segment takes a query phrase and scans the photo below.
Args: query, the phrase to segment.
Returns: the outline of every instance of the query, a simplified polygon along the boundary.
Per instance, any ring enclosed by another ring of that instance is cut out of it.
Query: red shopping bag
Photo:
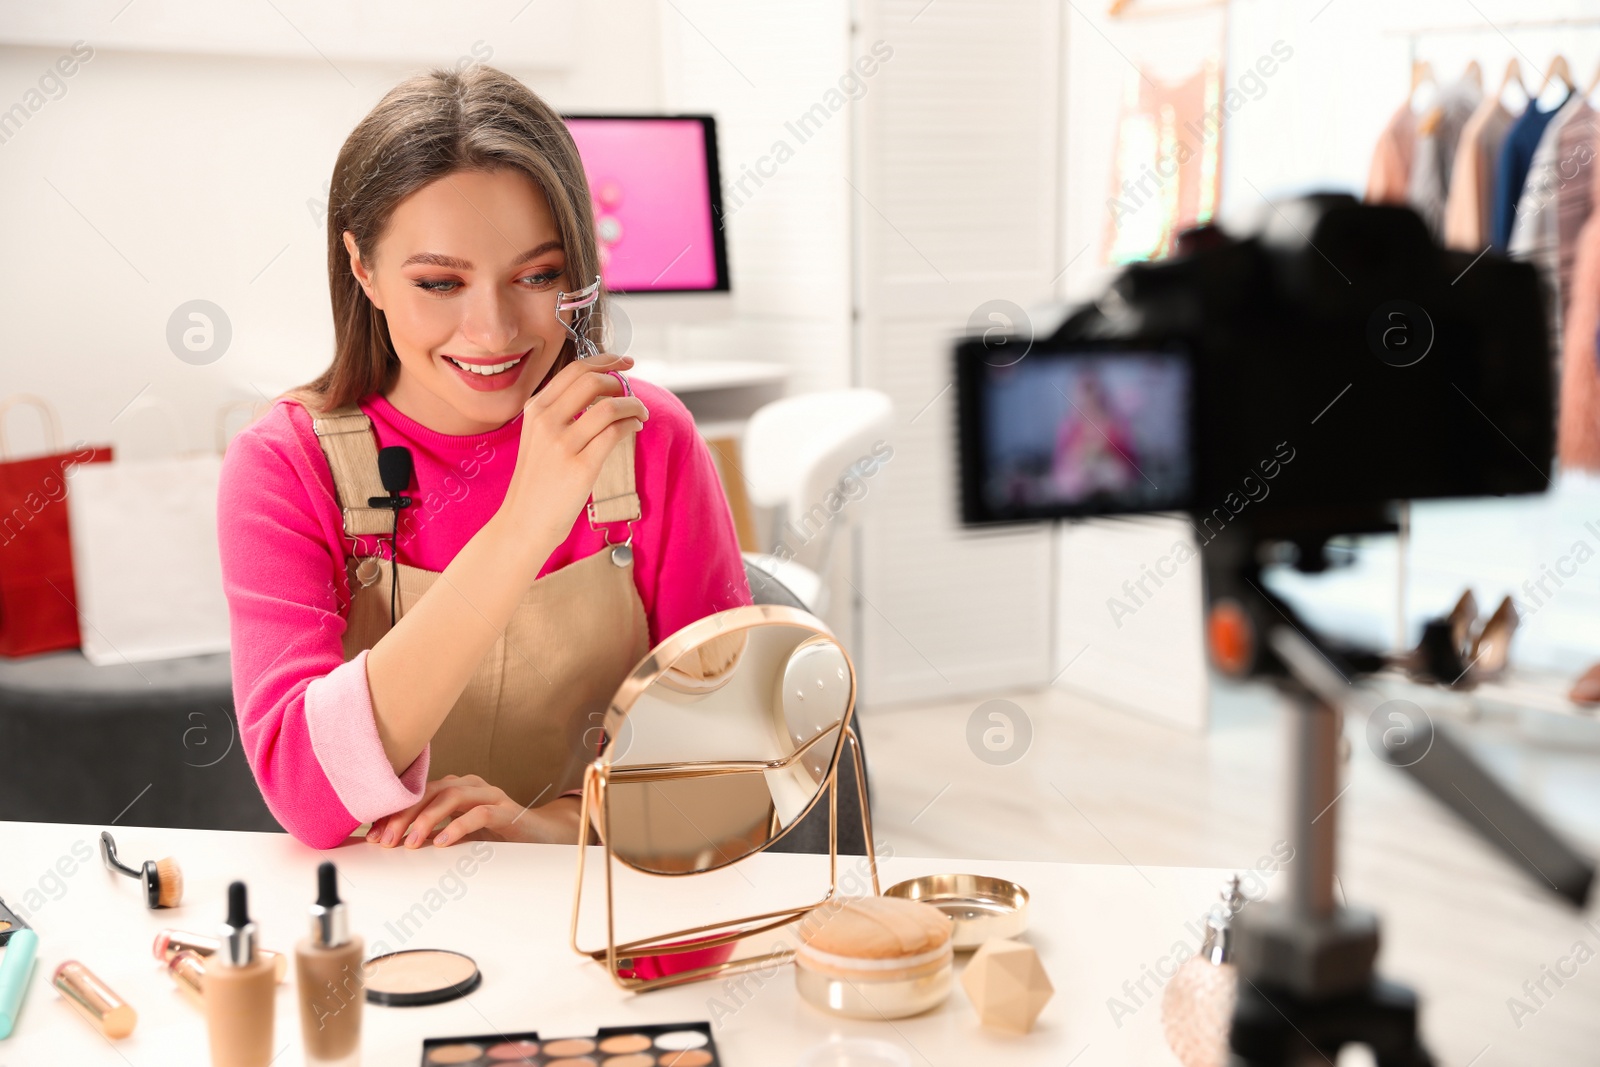
[[[108,462],[113,455],[110,446],[78,446],[64,451],[61,447],[59,421],[48,402],[38,397],[20,394],[0,402],[0,655],[14,657],[78,647],[80,642],[67,507],[68,475],[78,463]],[[4,429],[5,418],[12,406],[28,403],[40,410],[47,431],[49,455],[10,460]]]

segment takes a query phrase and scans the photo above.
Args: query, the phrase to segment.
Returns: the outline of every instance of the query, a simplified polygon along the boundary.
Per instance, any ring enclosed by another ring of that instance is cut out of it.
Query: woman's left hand
[[[417,848],[431,840],[436,847],[468,840],[479,840],[574,844],[579,840],[580,797],[560,797],[540,807],[525,807],[477,775],[448,775],[427,783],[423,798],[411,807],[374,820],[366,840],[389,848],[402,844],[408,848]]]

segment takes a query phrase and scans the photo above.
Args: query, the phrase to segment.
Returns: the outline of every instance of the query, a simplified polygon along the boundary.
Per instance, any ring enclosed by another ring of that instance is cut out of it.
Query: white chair
[[[749,418],[741,443],[741,463],[751,504],[775,510],[772,533],[762,553],[745,553],[746,561],[783,584],[819,616],[826,610],[828,598],[827,574],[833,541],[862,517],[868,502],[879,493],[884,442],[890,434],[894,407],[888,395],[871,389],[846,389],[808,393],[768,403]]]

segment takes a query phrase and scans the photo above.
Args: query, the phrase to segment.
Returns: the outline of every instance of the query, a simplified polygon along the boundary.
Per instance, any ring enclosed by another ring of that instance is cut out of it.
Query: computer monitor
[[[723,218],[715,120],[709,115],[564,115],[581,156],[591,192],[604,282],[626,314],[643,324],[719,317],[729,304],[730,281]]]

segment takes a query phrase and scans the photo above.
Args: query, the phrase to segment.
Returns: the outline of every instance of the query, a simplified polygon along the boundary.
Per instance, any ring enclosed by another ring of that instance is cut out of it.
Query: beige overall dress
[[[604,714],[618,686],[650,650],[647,618],[634,582],[630,523],[641,515],[634,470],[635,438],[625,435],[603,464],[587,512],[591,523],[628,523],[623,541],[606,525],[609,547],[536,579],[524,594],[508,624],[475,671],[430,743],[429,779],[475,773],[525,806],[547,803],[567,790],[581,788],[584,768],[599,751]],[[314,428],[331,469],[347,537],[391,534],[395,512],[367,506],[371,497],[387,497],[379,476],[377,443],[368,417],[355,405],[312,414]],[[342,644],[345,661],[373,646],[390,628],[391,563],[384,558],[346,556],[351,602]],[[399,562],[397,616],[401,616],[427,592],[440,573]]]

